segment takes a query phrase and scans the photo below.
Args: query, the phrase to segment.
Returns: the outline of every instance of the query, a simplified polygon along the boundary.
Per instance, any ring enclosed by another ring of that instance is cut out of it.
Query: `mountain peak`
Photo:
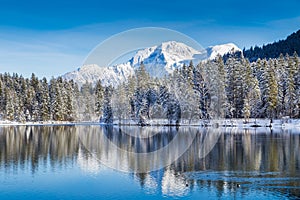
[[[172,73],[177,68],[181,68],[184,64],[188,65],[191,60],[196,64],[207,59],[215,59],[217,55],[221,55],[234,51],[241,51],[235,44],[231,43],[213,46],[209,47],[205,50],[197,50],[183,43],[174,41],[167,41],[155,46],[154,46],[137,51],[136,53],[128,62],[108,67],[100,67],[96,65],[89,65],[83,66],[76,71],[67,73],[63,77],[68,80],[73,79],[77,82],[79,86],[86,82],[86,81],[94,84],[100,79],[104,85],[116,85],[126,80],[130,75],[134,74],[134,69],[138,68],[142,61],[146,69],[153,77],[160,77]]]
[[[211,60],[215,59],[218,55],[220,55],[222,56],[228,53],[233,53],[238,51],[242,51],[241,49],[237,47],[238,46],[233,43],[228,43],[219,45],[211,46],[210,46],[206,49],[207,53],[208,59]]]
[[[193,59],[193,56],[196,54],[201,54],[201,52],[183,43],[174,41],[170,41],[162,43],[159,47],[161,47],[163,53],[167,54],[168,55],[172,55],[172,57],[175,57],[183,59]]]
[[[135,55],[130,61],[131,64],[134,68],[138,67],[142,61],[147,70],[151,75],[156,76],[162,76],[169,73],[172,73],[174,69],[183,66],[184,63],[188,63],[192,60],[198,59],[199,55],[205,54],[204,52],[196,50],[193,48],[183,43],[174,41],[168,41],[156,46],[151,47],[138,51]]]

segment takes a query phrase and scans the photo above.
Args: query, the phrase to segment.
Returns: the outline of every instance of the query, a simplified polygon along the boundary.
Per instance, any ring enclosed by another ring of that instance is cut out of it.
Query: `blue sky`
[[[114,0],[106,1],[99,1],[89,0],[81,1],[75,0],[62,2],[57,0],[47,1],[40,1],[30,0],[26,1],[6,0],[0,0],[0,72],[17,72],[28,77],[33,71],[40,77],[44,76],[48,77],[60,75],[68,71],[72,71],[81,65],[88,54],[95,46],[110,36],[129,29],[148,26],[169,28],[184,33],[197,41],[204,47],[217,44],[232,42],[236,44],[241,48],[253,45],[260,45],[284,38],[288,35],[300,29],[300,0],[277,1],[263,0],[242,1],[232,0],[221,1],[181,0],[165,1],[159,0],[145,1],[141,0],[119,1]]]

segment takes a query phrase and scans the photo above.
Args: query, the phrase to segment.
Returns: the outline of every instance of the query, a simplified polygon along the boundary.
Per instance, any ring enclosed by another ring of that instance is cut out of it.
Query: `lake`
[[[166,127],[104,126],[93,125],[59,125],[55,126],[0,126],[0,199],[52,199],[166,199],[293,199],[300,198],[300,130],[296,129],[291,130],[263,128],[242,129],[236,128],[230,128]]]

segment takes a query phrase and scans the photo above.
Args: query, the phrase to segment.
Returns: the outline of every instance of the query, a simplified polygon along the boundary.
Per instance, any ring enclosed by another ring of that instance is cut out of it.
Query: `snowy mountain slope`
[[[80,88],[85,82],[92,83],[94,86],[99,79],[100,79],[103,85],[107,86],[110,85],[116,85],[126,80],[130,75],[134,74],[134,71],[132,67],[128,64],[124,64],[120,65],[111,67],[100,67],[97,65],[85,65],[78,69],[78,70],[64,74],[63,76],[66,80],[70,80],[73,79],[79,86]]]
[[[138,68],[142,61],[146,69],[152,76],[161,77],[169,73],[172,73],[175,69],[183,66],[184,63],[188,65],[191,60],[195,65],[201,61],[209,59],[215,59],[218,54],[223,55],[232,51],[241,51],[235,44],[231,43],[209,47],[205,50],[199,51],[183,43],[172,41],[168,41],[156,46],[137,51],[136,53],[128,62],[108,67],[100,67],[96,65],[85,65],[75,71],[64,74],[63,78],[69,80],[73,79],[80,86],[86,82],[86,81],[95,85],[98,80],[101,79],[103,85],[116,85],[126,80],[129,76],[134,74],[134,69]]]
[[[219,55],[223,56],[224,55],[231,52],[231,53],[239,51],[243,51],[234,44],[232,43],[226,43],[228,44],[217,45],[206,48],[207,54],[207,58],[208,60],[212,60],[214,59]]]
[[[199,51],[192,48],[183,43],[172,41],[168,41],[156,46],[144,49],[137,52],[134,57],[131,58],[129,62],[135,69],[139,66],[142,61],[147,70],[151,75],[160,77],[168,73],[172,73],[174,69],[183,66],[184,63],[187,64],[192,60],[195,64],[202,60],[199,58],[205,58],[207,52],[203,51]]]

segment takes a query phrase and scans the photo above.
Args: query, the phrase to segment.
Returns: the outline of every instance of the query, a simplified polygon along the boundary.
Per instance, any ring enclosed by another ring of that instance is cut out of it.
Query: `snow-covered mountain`
[[[130,75],[134,74],[134,69],[138,68],[142,61],[146,69],[152,76],[161,77],[168,73],[172,73],[175,69],[183,66],[183,64],[187,64],[191,61],[198,63],[201,61],[209,59],[215,59],[218,54],[223,55],[229,52],[241,51],[235,44],[231,43],[209,47],[205,50],[197,50],[183,43],[172,41],[168,41],[156,46],[137,51],[136,53],[128,62],[108,67],[100,67],[97,65],[85,65],[75,71],[67,73],[62,77],[68,80],[73,79],[80,86],[86,82],[94,84],[100,79],[103,85],[116,85],[127,79]]]
[[[121,83],[127,79],[130,75],[134,74],[134,69],[127,63],[128,64],[123,64],[115,66],[109,67],[100,67],[97,65],[85,65],[75,71],[67,73],[63,75],[63,78],[67,80],[71,80],[73,79],[79,86],[80,88],[85,82],[92,83],[94,86],[98,80],[101,80],[102,84],[106,86],[111,85],[117,85]]]
[[[183,43],[172,41],[168,41],[170,42],[165,42],[160,45],[144,49],[139,51],[131,58],[129,62],[131,66],[135,68],[139,67],[139,66],[142,61],[147,70],[151,75],[160,77],[168,73],[172,73],[177,67],[182,67],[184,63],[187,64],[191,61],[197,63],[206,58],[206,50],[200,51],[194,49],[194,48],[190,47]]]
[[[219,55],[223,56],[224,55],[228,53],[232,53],[240,51],[243,51],[234,44],[232,43],[226,43],[228,44],[223,44],[219,45],[211,46],[207,48],[206,47],[207,55],[207,59],[212,60],[216,58]]]

